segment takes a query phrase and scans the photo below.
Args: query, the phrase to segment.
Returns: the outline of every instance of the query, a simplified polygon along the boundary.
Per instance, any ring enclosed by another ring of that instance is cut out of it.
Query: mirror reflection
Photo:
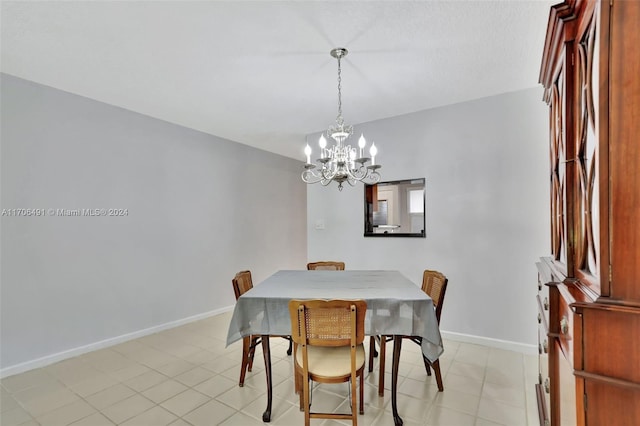
[[[364,220],[365,226],[364,236],[413,237],[425,237],[426,222],[425,217],[425,178],[388,182],[381,182],[371,185],[365,185],[365,216]]]

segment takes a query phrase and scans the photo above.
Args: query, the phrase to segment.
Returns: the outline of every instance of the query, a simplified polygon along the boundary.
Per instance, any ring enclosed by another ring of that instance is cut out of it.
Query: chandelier
[[[376,183],[380,180],[380,175],[377,170],[382,166],[375,164],[375,157],[378,150],[373,142],[370,148],[369,153],[372,158],[364,157],[364,150],[367,142],[362,134],[358,141],[358,149],[344,143],[353,134],[353,126],[344,124],[342,113],[341,86],[341,59],[347,55],[348,51],[344,48],[336,48],[330,51],[331,56],[337,59],[338,65],[338,113],[335,124],[330,127],[326,132],[327,137],[332,139],[336,143],[328,148],[326,139],[323,133],[319,140],[320,156],[317,160],[318,165],[311,164],[311,147],[307,144],[304,150],[306,157],[305,169],[302,173],[302,180],[306,183],[311,184],[320,182],[324,187],[335,180],[338,184],[338,190],[342,190],[345,181],[353,187],[357,182]],[[365,165],[370,161],[371,165]]]

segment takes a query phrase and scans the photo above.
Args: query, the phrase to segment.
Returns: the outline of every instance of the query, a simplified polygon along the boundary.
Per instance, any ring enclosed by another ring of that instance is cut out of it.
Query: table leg
[[[262,335],[262,345],[265,367],[266,376],[267,382],[267,407],[265,411],[262,416],[263,422],[270,422],[271,417],[272,403],[272,376],[271,365],[270,352],[269,335]]]
[[[403,426],[403,419],[399,416],[397,408],[397,387],[398,373],[401,349],[402,341],[402,336],[398,335],[394,335],[393,359],[392,364],[392,382],[391,386],[392,394],[392,410],[394,421],[395,426]]]

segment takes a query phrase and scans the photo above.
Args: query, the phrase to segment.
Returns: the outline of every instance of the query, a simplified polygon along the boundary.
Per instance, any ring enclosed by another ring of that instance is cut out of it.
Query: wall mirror
[[[425,215],[425,178],[398,181],[382,182],[371,185],[365,185],[364,236],[379,237],[425,237],[426,222]]]

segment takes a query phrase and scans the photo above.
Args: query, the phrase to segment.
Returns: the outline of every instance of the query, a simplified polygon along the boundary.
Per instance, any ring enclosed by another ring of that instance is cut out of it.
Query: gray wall
[[[102,342],[223,310],[235,303],[230,280],[238,270],[251,269],[256,283],[280,268],[303,268],[306,261],[306,186],[300,179],[300,162],[2,74],[1,205],[2,209],[79,209],[114,208],[129,209],[126,217],[64,217],[48,214],[38,217],[1,217],[1,367],[5,373],[16,372]]]
[[[541,100],[541,90],[531,89],[358,125],[355,130],[356,136],[363,132],[369,141],[374,140],[379,151],[376,161],[384,166],[380,171],[384,181],[426,177],[427,238],[363,238],[363,189],[361,184],[338,191],[335,184],[325,188],[318,185],[309,187],[307,203],[309,260],[343,259],[349,269],[398,269],[419,285],[423,269],[436,269],[446,273],[450,282],[444,306],[441,327],[444,332],[459,333],[462,340],[468,338],[529,351],[536,342],[536,259],[549,248],[548,197],[547,107]],[[324,221],[325,230],[315,230],[316,221]],[[308,140],[315,141],[318,135],[311,135]]]

